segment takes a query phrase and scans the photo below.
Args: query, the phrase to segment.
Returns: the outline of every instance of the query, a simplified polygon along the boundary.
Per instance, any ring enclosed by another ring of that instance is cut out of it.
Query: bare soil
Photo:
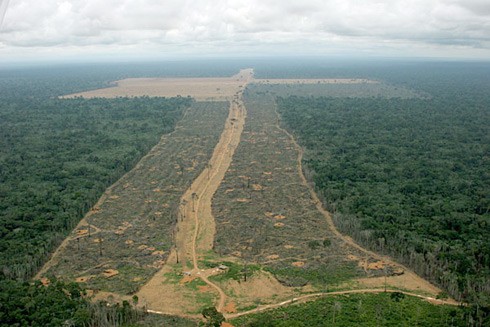
[[[125,79],[114,82],[116,86],[86,92],[71,94],[62,97],[65,98],[71,98],[80,96],[86,98],[92,98],[101,97],[105,98],[145,96],[160,97],[190,96],[199,101],[231,101],[236,94],[239,88],[244,85],[244,80],[250,77],[251,70],[242,70],[240,73],[231,77],[221,78],[133,78]]]

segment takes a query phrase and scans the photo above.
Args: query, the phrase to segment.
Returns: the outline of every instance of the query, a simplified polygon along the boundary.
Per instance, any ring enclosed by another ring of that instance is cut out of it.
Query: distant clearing
[[[236,91],[243,83],[245,76],[248,76],[248,70],[242,70],[240,73],[231,77],[221,78],[132,78],[120,80],[115,82],[115,86],[86,92],[71,94],[62,97],[65,98],[71,98],[75,97],[94,98],[100,97],[105,98],[128,97],[148,96],[153,97],[161,97],[190,96],[199,101],[210,100],[218,101],[225,100],[231,100],[236,93]]]

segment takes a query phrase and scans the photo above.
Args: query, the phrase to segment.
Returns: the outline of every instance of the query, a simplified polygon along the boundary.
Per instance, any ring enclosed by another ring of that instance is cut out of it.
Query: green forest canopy
[[[352,235],[358,242],[376,250],[392,255],[411,266],[417,273],[440,285],[457,299],[488,305],[490,293],[490,189],[489,159],[490,148],[490,129],[488,124],[490,113],[489,76],[477,71],[461,71],[457,66],[452,70],[419,71],[415,74],[408,74],[406,80],[432,97],[425,99],[370,98],[296,97],[277,98],[278,107],[286,126],[295,133],[300,143],[306,150],[304,161],[306,170],[342,232]],[[400,76],[388,77],[392,80],[402,80]]]

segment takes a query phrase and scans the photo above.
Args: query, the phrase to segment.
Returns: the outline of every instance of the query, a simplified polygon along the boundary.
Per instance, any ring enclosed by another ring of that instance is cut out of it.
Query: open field
[[[161,140],[139,163],[136,167],[110,188],[106,192],[99,202],[80,223],[37,277],[53,275],[84,283],[88,288],[126,294],[134,292],[161,268],[174,244],[172,237],[177,221],[177,212],[181,195],[204,168],[218,139],[228,111],[227,103],[206,102],[193,104],[187,111],[173,133],[163,136]]]
[[[147,96],[154,97],[161,97],[190,96],[199,101],[216,101],[231,100],[236,93],[236,91],[243,83],[251,71],[243,70],[238,74],[228,78],[130,78],[114,82],[115,86],[86,92],[72,94],[64,96],[64,98],[70,98],[80,96],[86,98],[103,97],[107,98]]]

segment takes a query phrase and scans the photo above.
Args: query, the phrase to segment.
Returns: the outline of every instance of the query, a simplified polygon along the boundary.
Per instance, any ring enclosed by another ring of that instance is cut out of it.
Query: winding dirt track
[[[235,78],[239,83],[230,105],[230,111],[219,141],[215,148],[212,156],[204,171],[200,174],[181,198],[179,221],[175,238],[176,247],[171,256],[175,263],[181,264],[184,272],[192,278],[199,278],[216,291],[219,296],[216,306],[219,311],[223,309],[226,299],[226,295],[220,287],[210,281],[208,277],[217,273],[217,269],[200,269],[199,264],[199,257],[212,249],[215,232],[215,225],[211,207],[211,201],[232,161],[234,152],[239,143],[246,116],[246,111],[242,99],[242,94],[248,82],[252,80],[253,74],[253,69],[241,70]],[[151,281],[143,287],[139,294],[148,300],[149,307],[153,309],[160,309],[152,303],[152,299],[158,291],[157,287],[163,287],[157,275],[156,281]],[[159,313],[161,311],[153,310],[149,312]],[[165,271],[166,267],[161,270]]]

